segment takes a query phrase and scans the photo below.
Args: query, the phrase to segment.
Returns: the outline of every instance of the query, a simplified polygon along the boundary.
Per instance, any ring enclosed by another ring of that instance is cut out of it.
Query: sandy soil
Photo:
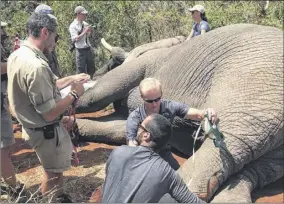
[[[65,173],[65,189],[71,196],[74,202],[98,202],[100,198],[99,187],[102,183],[105,175],[104,172],[105,163],[110,153],[115,146],[105,145],[107,144],[91,143],[81,143],[79,149],[78,148],[80,162],[79,166],[73,167]],[[15,125],[14,128],[15,132],[16,144],[13,148],[13,154],[12,159],[16,169],[18,179],[24,183],[29,191],[34,192],[38,189],[41,181],[42,172],[42,168],[35,153],[21,138],[21,129]],[[283,203],[284,201],[283,179],[271,184],[262,189],[258,190],[252,194],[253,202],[260,202]],[[98,117],[104,115],[109,114],[109,111],[101,111],[95,113],[78,115],[81,117],[89,116],[90,117]],[[176,155],[174,155],[181,165],[186,159]]]

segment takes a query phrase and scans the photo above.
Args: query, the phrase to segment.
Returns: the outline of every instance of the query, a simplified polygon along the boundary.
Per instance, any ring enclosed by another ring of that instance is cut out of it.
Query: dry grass
[[[105,176],[105,164],[111,151],[114,147],[105,144],[87,143],[78,148],[78,155],[81,163],[77,166],[73,166],[70,170],[64,172],[64,191],[71,196],[73,202],[88,202],[94,190],[103,183]],[[25,184],[25,189],[29,195],[39,191],[40,186],[43,176],[43,169],[35,153],[21,138],[21,132],[19,131],[14,134],[17,143],[15,144],[12,159],[16,172],[16,176],[19,181]],[[31,198],[30,202],[44,202],[35,194],[33,198]],[[103,115],[108,114],[112,110],[108,110],[100,113]],[[4,195],[4,199],[1,198],[0,203],[7,202]],[[9,202],[15,202],[13,201],[8,201]]]
[[[108,145],[89,144],[88,146],[80,148],[79,153],[79,159],[83,161],[77,166],[72,168],[64,173],[64,191],[69,194],[74,202],[88,202],[94,190],[103,183],[105,176],[105,163],[111,151],[111,149],[106,146]],[[28,153],[24,153],[26,157],[24,160],[22,157],[14,157],[14,164],[17,171],[17,175],[16,176],[18,180],[25,184],[25,189],[30,193],[34,193],[39,189],[43,174],[43,170],[34,152],[30,152]],[[42,200],[38,200],[35,194],[35,198],[33,201],[39,202]]]

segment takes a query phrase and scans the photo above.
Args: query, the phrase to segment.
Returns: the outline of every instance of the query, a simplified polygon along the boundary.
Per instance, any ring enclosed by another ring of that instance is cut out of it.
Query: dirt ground
[[[78,149],[79,153],[80,164],[76,167],[73,167],[65,173],[65,189],[72,198],[73,202],[99,202],[99,191],[97,189],[103,182],[105,174],[104,172],[105,164],[109,154],[116,147],[110,145],[95,143],[81,143]],[[21,182],[25,183],[26,187],[29,191],[34,192],[38,189],[41,181],[42,173],[42,168],[35,153],[21,138],[21,132],[19,126],[14,125],[16,144],[13,148],[13,154],[12,158],[14,166],[16,167],[17,177]],[[284,202],[283,179],[271,184],[262,189],[256,191],[252,194],[253,202],[266,202],[276,203],[274,202],[282,203]],[[109,113],[108,111],[95,112],[97,113],[79,115],[79,117],[97,117],[105,115]],[[174,154],[175,157],[181,165],[186,159]]]

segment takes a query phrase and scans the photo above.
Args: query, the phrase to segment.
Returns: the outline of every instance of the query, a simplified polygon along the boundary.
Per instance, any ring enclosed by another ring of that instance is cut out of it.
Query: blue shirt
[[[193,25],[194,35],[193,35],[194,37],[199,35],[201,34],[201,30],[206,30],[204,31],[209,32],[210,30],[210,28],[208,22],[207,22],[203,20],[199,23],[194,23]]]
[[[186,104],[178,102],[171,100],[161,100],[160,110],[159,114],[163,115],[165,117],[170,120],[171,124],[173,121],[174,117],[179,116],[177,117],[184,118],[187,113],[189,109],[189,108]],[[144,104],[134,110],[128,117],[126,125],[126,139],[129,140],[134,140],[137,135],[138,127],[140,122],[141,123],[147,116]]]

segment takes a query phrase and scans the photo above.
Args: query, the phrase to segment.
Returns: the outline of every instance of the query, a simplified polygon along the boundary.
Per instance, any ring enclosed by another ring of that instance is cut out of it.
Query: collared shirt
[[[132,147],[124,145],[113,150],[107,161],[106,168],[106,176],[102,191],[102,203],[156,203],[168,192],[176,201],[183,203],[199,203],[203,202],[194,194],[190,192],[186,185],[176,171],[170,167],[170,165],[158,154],[154,152],[150,148],[142,146]]]
[[[73,19],[75,20],[70,24],[69,29],[70,34],[71,36],[71,40],[74,41],[75,41],[75,39],[78,35],[78,34],[82,29],[82,24],[84,24],[84,27],[88,25],[90,25],[84,21],[83,22],[83,23],[78,21],[77,19]],[[89,39],[89,34],[86,34],[82,36],[81,39],[75,42],[75,47],[79,49],[86,48],[91,46]]]
[[[57,101],[61,99],[61,96],[56,84],[57,77],[52,72],[48,65],[48,61],[42,52],[31,47],[29,43],[25,41],[24,45],[12,53],[8,59],[7,70],[9,80],[8,81],[8,96],[11,108],[18,120],[23,126],[25,128],[36,128],[45,126],[60,121],[60,116],[54,121],[47,122],[42,115],[48,112],[55,107]]]
[[[189,107],[185,104],[171,100],[161,100],[160,110],[159,114],[163,115],[165,117],[170,120],[171,124],[173,121],[174,117],[178,116],[179,117],[184,118],[187,113],[189,109]],[[126,125],[126,139],[129,140],[134,140],[137,135],[138,127],[139,123],[141,123],[147,116],[144,104],[134,110],[128,117]]]

